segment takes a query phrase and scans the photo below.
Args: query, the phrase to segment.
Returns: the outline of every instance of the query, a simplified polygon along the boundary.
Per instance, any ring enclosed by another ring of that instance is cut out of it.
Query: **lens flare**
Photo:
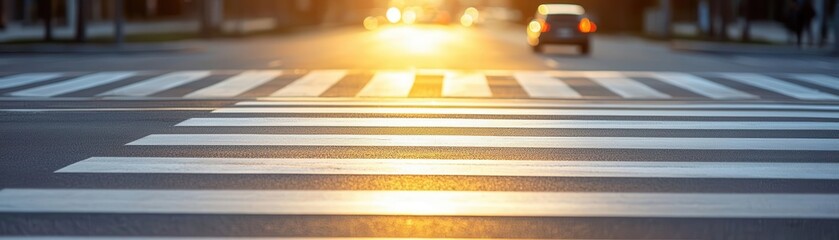
[[[528,29],[529,31],[534,33],[541,32],[542,30],[542,26],[540,22],[533,20],[535,21],[531,21],[528,25]]]
[[[465,15],[468,15],[472,17],[472,19],[476,20],[479,19],[479,10],[473,7],[468,7],[464,12]]]
[[[386,13],[386,17],[390,23],[397,23],[401,20],[402,16],[401,12],[398,8],[394,7],[392,7],[388,9]]]
[[[406,10],[402,17],[403,23],[408,24],[412,24],[416,22],[417,18],[417,12],[412,10]]]
[[[378,28],[378,20],[376,17],[368,16],[368,17],[364,19],[363,24],[364,28],[368,30],[374,30]]]
[[[461,17],[460,21],[462,26],[463,25],[465,27],[469,27],[473,25],[474,24],[474,20],[472,16],[470,15],[465,14]]]

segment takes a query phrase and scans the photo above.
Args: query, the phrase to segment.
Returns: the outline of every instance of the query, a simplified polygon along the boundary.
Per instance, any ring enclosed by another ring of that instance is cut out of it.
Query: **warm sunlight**
[[[390,23],[396,23],[400,21],[402,17],[401,11],[397,8],[396,7],[392,7],[388,9],[386,13],[386,17]]]
[[[448,31],[446,28],[415,25],[400,25],[383,28],[378,32],[378,36],[382,44],[386,44],[400,49],[403,53],[427,55],[435,54],[444,51],[443,46],[454,40],[456,32]]]
[[[465,206],[462,202],[461,196],[434,192],[435,193],[407,192],[391,192],[382,194],[376,193],[370,193],[370,199],[358,199],[360,200],[367,201],[369,206],[379,212],[402,215],[454,215],[459,211],[463,211],[467,207],[476,207],[474,206]]]

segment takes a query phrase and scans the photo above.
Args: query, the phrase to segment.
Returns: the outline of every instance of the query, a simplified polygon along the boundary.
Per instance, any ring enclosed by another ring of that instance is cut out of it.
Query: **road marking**
[[[562,81],[549,75],[548,73],[541,72],[519,72],[514,74],[514,77],[519,84],[531,98],[581,98],[582,96]]]
[[[21,74],[0,78],[0,89],[4,89],[16,87],[35,83],[49,80],[64,76],[64,74],[60,73],[29,73],[27,74]]]
[[[492,97],[492,93],[485,75],[478,73],[463,73],[449,72],[444,75],[442,94],[443,97]]]
[[[142,97],[147,96],[173,88],[192,82],[202,79],[210,75],[211,71],[184,71],[180,72],[176,72],[167,74],[119,88],[97,95],[98,96],[127,96]]]
[[[136,75],[136,72],[101,72],[80,77],[73,79],[38,87],[32,88],[11,93],[12,96],[35,97],[51,97],[103,85],[119,81]]]
[[[725,86],[693,75],[673,72],[667,73],[652,73],[651,76],[661,81],[710,98],[717,99],[755,99],[760,97],[734,89]]]
[[[839,123],[835,122],[719,122],[697,121],[624,121],[602,120],[539,120],[499,119],[466,119],[444,118],[192,118],[175,125],[183,127],[389,127],[400,128],[404,127],[423,128],[502,128],[525,129],[669,129],[692,130],[828,130],[839,130]]]
[[[0,189],[0,212],[33,213],[101,213],[124,214],[225,214],[248,215],[374,215],[473,216],[574,217],[746,218],[839,219],[839,195],[829,194],[726,194],[704,193],[589,193],[567,192],[472,192],[450,191],[294,191],[272,190],[127,190],[93,189]]]
[[[736,103],[726,104],[713,104],[682,102],[675,104],[640,104],[636,103],[618,104],[589,103],[583,102],[575,103],[511,99],[506,100],[486,99],[460,99],[456,100],[450,99],[390,99],[383,101],[377,99],[331,98],[302,98],[298,99],[280,98],[266,98],[262,101],[244,101],[236,103],[237,106],[389,106],[412,107],[500,107],[523,108],[604,108],[633,109],[631,108],[646,109],[750,109],[782,110],[786,109],[805,110],[828,110],[839,111],[839,105],[807,105],[785,104],[740,104]]]
[[[792,74],[791,76],[796,79],[810,83],[837,90],[839,90],[839,78],[822,74]]]
[[[781,94],[791,97],[804,100],[839,100],[839,97],[831,94],[822,92],[770,77],[758,74],[744,73],[725,73],[721,75],[728,79],[735,81]]]
[[[549,58],[546,58],[544,61],[545,64],[549,67],[555,69],[559,69],[561,66],[561,64],[557,61],[553,59]]]
[[[176,240],[479,240],[474,238],[396,238],[374,237],[370,238],[360,237],[172,237],[142,236],[127,236],[123,237],[105,236],[86,236],[82,237],[64,236],[0,236],[0,239],[5,240],[92,240]],[[498,238],[480,238],[480,240],[510,240],[512,239]],[[529,239],[532,240],[551,240],[549,239]]]
[[[619,110],[560,109],[516,109],[494,108],[375,108],[353,107],[323,107],[315,108],[293,107],[288,108],[274,107],[249,107],[247,108],[221,108],[212,112],[217,113],[275,113],[298,114],[418,114],[441,115],[506,115],[527,116],[531,115],[546,116],[649,116],[672,117],[773,117],[796,118],[839,118],[839,112],[817,112],[795,111],[739,111],[679,110]]]
[[[364,88],[357,94],[357,97],[406,97],[409,95],[415,80],[415,74],[411,72],[401,72],[383,71],[381,72],[377,72]]]
[[[262,70],[258,71],[248,71],[208,87],[195,91],[183,97],[187,98],[225,97],[234,97],[270,81],[281,75],[284,72],[277,70]]]
[[[0,112],[119,112],[142,111],[211,111],[216,108],[53,108],[51,109],[0,109]]]
[[[585,72],[586,77],[615,93],[625,98],[653,98],[662,99],[671,98],[671,96],[660,92],[648,86],[628,78],[617,72]]]
[[[287,97],[293,96],[294,97],[318,97],[342,79],[347,75],[347,71],[343,70],[320,70],[318,71],[313,71],[272,94],[271,96],[280,97],[286,96]]]
[[[488,148],[581,148],[604,149],[657,149],[680,150],[740,150],[839,151],[839,139],[772,138],[667,138],[645,137],[542,137],[520,136],[471,136],[449,135],[335,135],[251,134],[153,134],[127,144],[135,146],[331,146],[366,147],[465,147]]]
[[[56,171],[58,173],[161,173],[184,174],[270,174],[351,175],[435,175],[458,176],[501,176],[524,177],[599,177],[622,178],[715,178],[756,179],[802,179],[839,180],[839,163],[738,163],[716,162],[639,162],[617,161],[610,162],[596,161],[542,161],[520,160],[452,160],[430,159],[305,159],[263,158],[165,158],[143,157],[92,157]]]

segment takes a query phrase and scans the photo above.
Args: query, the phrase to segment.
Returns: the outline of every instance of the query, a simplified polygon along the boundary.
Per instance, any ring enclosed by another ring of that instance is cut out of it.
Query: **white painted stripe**
[[[669,72],[667,73],[652,73],[652,77],[664,82],[681,88],[713,99],[754,99],[760,97],[737,90],[693,75],[674,72]]]
[[[313,71],[283,88],[273,93],[271,96],[275,96],[280,97],[284,96],[291,97],[316,97],[321,95],[331,87],[342,79],[347,75],[347,71],[343,70],[323,70],[319,71]]]
[[[235,97],[254,88],[266,83],[283,74],[282,71],[274,70],[261,70],[259,71],[248,71],[240,74],[208,87],[196,91],[185,96],[185,98],[225,97]]]
[[[398,72],[384,71],[382,72],[377,72],[364,88],[357,94],[357,97],[407,97],[410,93],[415,81],[415,74],[411,72]]]
[[[553,77],[547,73],[541,72],[519,72],[514,74],[514,77],[520,85],[531,98],[581,98],[581,95],[559,79]]]
[[[728,79],[735,81],[781,94],[795,98],[805,100],[839,100],[839,97],[831,94],[808,88],[774,78],[758,74],[744,73],[726,73],[721,75]]]
[[[689,110],[600,110],[574,109],[521,109],[487,108],[374,108],[352,107],[336,107],[307,108],[299,107],[281,108],[259,107],[250,107],[248,108],[221,108],[212,112],[217,113],[276,113],[301,114],[305,113],[314,114],[425,114],[448,115],[512,115],[567,116],[650,116],[673,117],[775,117],[798,118],[839,118],[839,112],[816,112],[794,111],[737,111],[733,110],[727,111]]]
[[[30,73],[26,74],[21,74],[0,78],[0,89],[5,89],[36,83],[53,79],[63,76],[63,74],[59,73]]]
[[[11,93],[12,96],[39,97],[51,97],[64,94],[82,90],[115,82],[137,75],[136,72],[100,72],[76,78],[42,86],[19,91]]]
[[[32,109],[0,109],[0,112],[136,112],[165,111],[210,111],[214,108],[179,108],[175,107],[171,108],[165,108],[167,107],[159,108],[154,107],[150,108],[54,108]]]
[[[469,147],[484,148],[488,147],[501,148],[581,148],[604,149],[663,149],[686,150],[771,150],[810,151],[839,151],[839,139],[771,138],[667,138],[645,137],[543,137],[521,136],[471,136],[449,135],[321,135],[247,134],[153,134],[132,142],[126,145],[165,146],[343,146],[366,147]]]
[[[210,75],[211,71],[184,71],[180,72],[176,72],[167,74],[129,85],[100,94],[97,96],[134,96],[138,97],[147,96],[202,79]]]
[[[475,240],[477,239],[453,238],[367,238],[345,237],[326,238],[320,237],[140,237],[134,236],[124,237],[102,236],[86,236],[82,237],[62,236],[0,236],[0,239],[7,240],[88,240],[92,239],[97,240]],[[481,238],[481,240],[510,240],[512,239]]]
[[[725,104],[683,103],[674,104],[670,103],[658,104],[654,103],[650,104],[629,103],[623,104],[583,103],[568,103],[510,99],[510,100],[459,99],[455,100],[439,99],[429,100],[415,99],[393,99],[388,101],[349,99],[338,100],[330,99],[278,99],[269,101],[245,101],[236,103],[237,106],[390,106],[413,107],[499,107],[522,108],[608,108],[629,109],[633,108],[642,109],[765,109],[826,110],[839,111],[839,105],[811,105],[789,104],[741,104],[737,103]]]
[[[628,78],[617,72],[586,72],[586,77],[613,92],[625,98],[656,98],[660,99],[671,98],[671,96],[660,92],[652,88],[634,80]]]
[[[806,179],[839,180],[839,163],[770,163],[684,162],[572,161],[490,160],[397,159],[314,159],[262,158],[161,158],[139,157],[92,157],[56,171],[58,173],[161,173],[184,174],[285,174],[336,175],[435,175],[458,176],[502,176],[525,177],[596,177],[619,178],[704,178],[765,179]]]
[[[442,92],[442,97],[491,97],[492,93],[485,75],[478,73],[464,73],[450,72],[445,74],[443,81]]]
[[[383,127],[448,128],[502,128],[525,129],[669,129],[692,130],[829,130],[839,130],[839,122],[727,122],[691,121],[629,121],[607,120],[551,120],[485,119],[432,118],[192,118],[175,125],[183,127]]]
[[[449,191],[294,191],[272,190],[122,190],[88,189],[0,189],[0,212],[35,213],[93,213],[136,214],[224,214],[283,215],[415,215],[438,216],[511,216],[544,217],[645,217],[716,218],[802,218],[835,219],[839,217],[839,195],[831,194],[726,194],[704,193],[589,193],[567,192],[471,192]]]
[[[793,74],[792,77],[798,80],[804,81],[810,83],[837,90],[839,90],[839,78],[822,74]]]

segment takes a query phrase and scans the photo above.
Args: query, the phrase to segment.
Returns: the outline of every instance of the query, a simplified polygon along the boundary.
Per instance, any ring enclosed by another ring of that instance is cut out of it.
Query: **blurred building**
[[[340,23],[363,18],[366,10],[373,7],[375,0],[209,0],[123,0],[122,9],[116,9],[116,0],[0,0],[0,41],[43,38],[49,21],[55,39],[72,39],[76,35],[79,20],[83,20],[87,37],[93,38],[110,36],[113,32],[113,20],[118,10],[125,18],[125,29],[128,34],[195,33],[228,34],[245,33],[328,23]]]

